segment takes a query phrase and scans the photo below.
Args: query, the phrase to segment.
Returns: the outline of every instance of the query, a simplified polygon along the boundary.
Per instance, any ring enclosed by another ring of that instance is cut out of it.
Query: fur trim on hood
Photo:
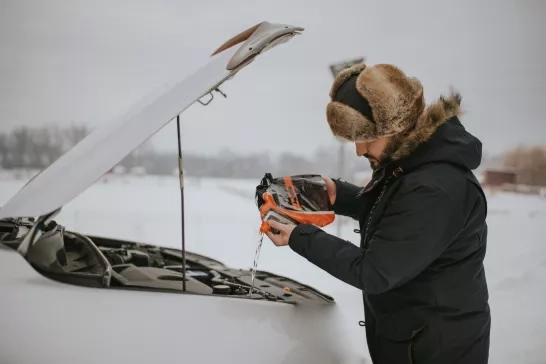
[[[449,96],[442,95],[438,100],[427,106],[423,112],[418,118],[413,128],[403,135],[400,145],[396,149],[391,156],[391,160],[398,160],[407,156],[417,148],[417,146],[427,141],[441,125],[454,116],[458,117],[462,114],[461,105],[462,96],[453,90]]]

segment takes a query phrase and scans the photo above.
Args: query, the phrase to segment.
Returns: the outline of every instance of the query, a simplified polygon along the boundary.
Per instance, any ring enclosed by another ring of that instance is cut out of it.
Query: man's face
[[[377,169],[388,156],[384,153],[391,140],[392,137],[383,137],[367,142],[361,142],[359,141],[355,142],[356,150],[356,154],[359,156],[363,156],[367,158],[369,162],[372,169]]]

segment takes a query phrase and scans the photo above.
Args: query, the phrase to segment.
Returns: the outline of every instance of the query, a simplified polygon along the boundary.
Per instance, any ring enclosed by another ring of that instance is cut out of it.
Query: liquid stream
[[[254,289],[255,279],[259,256],[262,245],[264,234],[260,234],[260,236],[258,242],[254,259],[253,267],[251,273],[251,288],[249,292],[249,296],[252,296]]]

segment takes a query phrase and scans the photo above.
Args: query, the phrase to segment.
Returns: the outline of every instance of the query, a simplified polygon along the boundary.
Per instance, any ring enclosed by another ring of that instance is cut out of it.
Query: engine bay
[[[186,291],[183,290],[184,273],[182,251],[165,247],[91,235],[85,235],[70,231],[52,221],[43,230],[43,234],[32,246],[25,258],[36,270],[49,278],[71,284],[116,289],[127,289],[183,293],[296,303],[310,302],[323,303],[332,303],[333,298],[291,279],[263,271],[257,271],[253,293],[250,295],[251,283],[251,270],[233,269],[216,260],[190,252],[185,253],[185,269]],[[34,222],[32,219],[0,219],[0,243],[16,249],[30,230]]]

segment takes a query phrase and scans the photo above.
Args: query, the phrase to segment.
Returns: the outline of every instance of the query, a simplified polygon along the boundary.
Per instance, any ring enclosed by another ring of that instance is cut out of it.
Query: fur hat
[[[370,141],[380,137],[390,136],[412,127],[423,112],[425,107],[423,88],[419,80],[407,76],[397,66],[386,64],[380,64],[369,67],[362,63],[343,70],[336,77],[330,91],[331,102],[327,105],[327,120],[332,132],[336,137],[349,141]]]

